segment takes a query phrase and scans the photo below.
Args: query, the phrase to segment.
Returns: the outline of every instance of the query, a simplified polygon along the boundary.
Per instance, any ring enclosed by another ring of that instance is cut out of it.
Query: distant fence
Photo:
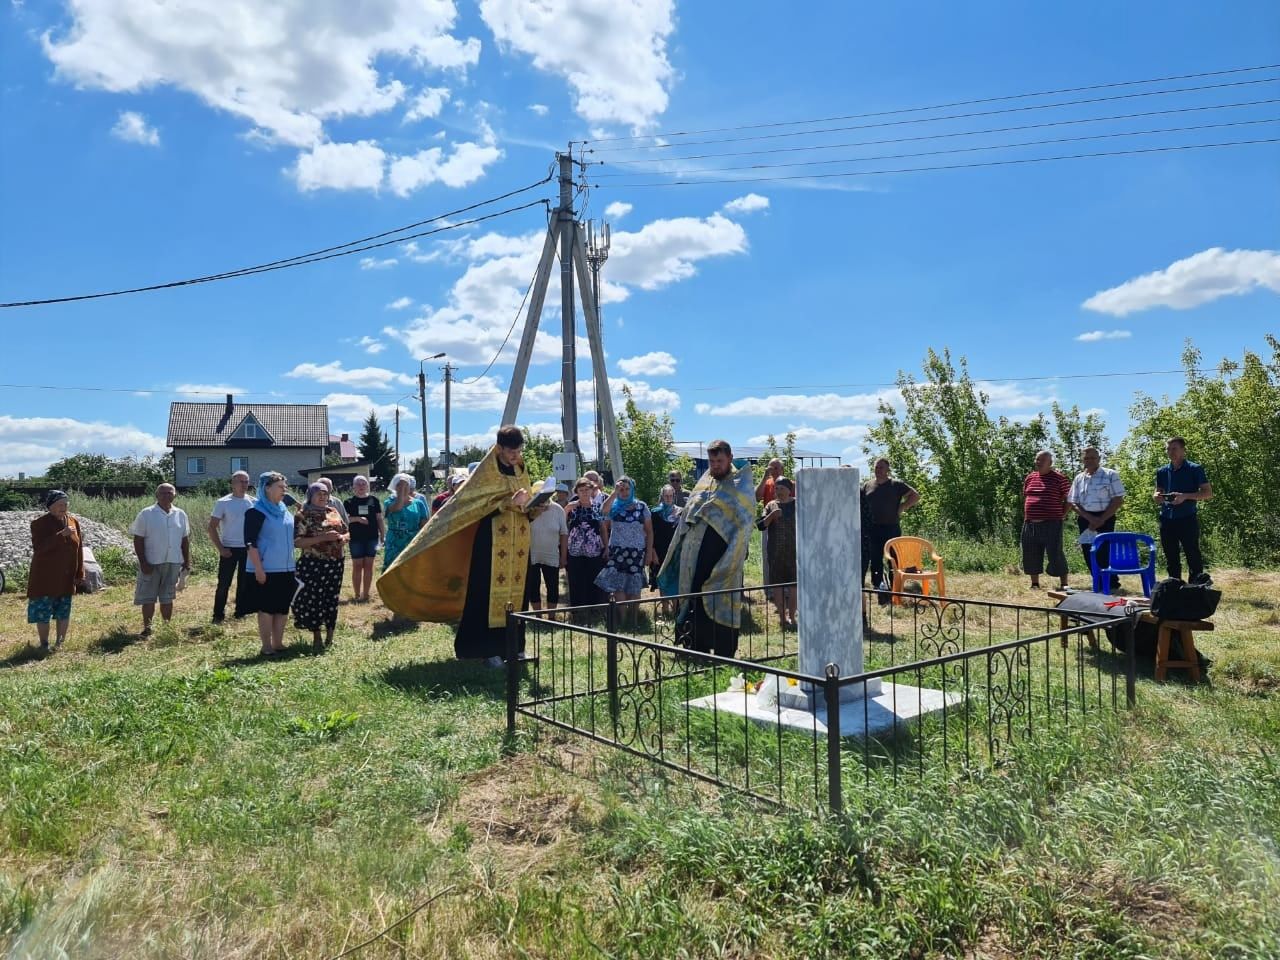
[[[507,733],[513,743],[521,717],[533,721],[534,731],[554,729],[580,736],[716,787],[732,790],[773,806],[842,811],[846,786],[873,778],[932,777],[1002,764],[1014,745],[1082,726],[1107,711],[1135,705],[1136,691],[1131,619],[1124,616],[1067,626],[1056,609],[899,594],[902,604],[868,609],[863,673],[844,675],[831,668],[821,677],[796,670],[796,633],[779,627],[762,587],[742,590],[750,599],[737,659],[698,653],[671,644],[672,624],[656,599],[556,611],[563,621],[532,613],[509,613],[507,639]],[[785,691],[811,690],[820,710],[803,716],[740,685],[737,678]],[[1094,638],[1115,629],[1125,652],[1100,650]],[[874,700],[875,684],[883,684],[883,696]],[[841,701],[866,691],[842,709]]]
[[[140,482],[108,482],[86,481],[67,485],[66,490],[78,492],[88,496],[108,498],[125,498],[145,496],[154,492],[156,484]],[[2,481],[0,485],[0,494],[7,490],[30,496],[33,500],[39,500],[51,489],[57,488],[48,482],[12,481]]]

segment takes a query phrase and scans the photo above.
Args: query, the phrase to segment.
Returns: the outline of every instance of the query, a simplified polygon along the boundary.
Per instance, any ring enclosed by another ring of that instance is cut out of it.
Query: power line
[[[1207,90],[1280,82],[1280,76],[1215,84],[1128,93],[1102,97],[1078,99],[1045,104],[1039,104],[921,118],[912,118],[846,126],[826,127],[783,133],[750,135],[746,136],[604,149],[607,153],[616,150],[662,150],[690,146],[777,139],[818,134],[926,123],[1060,108],[1144,97],[1195,92]],[[593,147],[588,153],[597,153]]]
[[[511,335],[523,312],[529,296],[537,279],[537,267],[526,289],[519,306],[502,342],[489,362],[481,373],[469,379],[456,381],[460,387],[472,384],[484,377],[496,362],[507,344]],[[548,217],[548,233],[552,228],[552,221]]]
[[[967,100],[882,111],[789,121],[779,121],[683,131],[672,131],[654,134],[598,138],[590,140],[574,141],[584,144],[629,141],[770,128],[816,123],[834,122],[852,119],[862,119],[906,113],[943,109],[997,102],[1138,85],[1147,83],[1168,82],[1261,71],[1280,68],[1280,63],[1125,81],[1121,81]]]
[[[1280,142],[1280,138],[1262,138],[1250,140],[1141,148],[1125,150],[1015,159],[985,161],[963,164],[950,164],[849,172],[798,174],[763,177],[680,180],[657,182],[596,184],[595,186],[616,189],[769,182],[799,180],[818,180],[906,173],[978,168],[1040,163],[1044,162],[1133,155],[1273,143]]]
[[[1173,375],[1188,372],[1186,367],[1177,369],[1117,371],[1001,377],[971,376],[974,384],[1039,382],[1061,380],[1080,380]],[[0,383],[0,389],[26,389],[58,392],[145,393],[167,396],[224,396],[226,391],[180,391],[165,387],[106,387],[52,384]],[[876,382],[804,383],[757,385],[755,390],[817,390],[897,387],[897,381]],[[743,389],[741,383],[683,388],[687,392],[723,392]],[[398,390],[366,394],[371,398],[399,397]],[[277,399],[287,397],[323,396],[323,393],[290,393],[277,395]],[[472,395],[506,396],[502,391],[471,391]],[[1216,368],[1194,368],[1189,372],[1212,373]]]
[[[598,161],[600,165],[612,166],[631,165],[650,165],[683,161],[815,151],[882,145],[984,135],[1094,123],[1265,105],[1280,103],[1280,98],[1264,99],[1223,104],[1176,108],[1097,117],[1078,118],[973,130],[969,130],[837,143],[778,147],[672,157],[630,159]]]
[[[763,170],[861,162],[876,160],[899,159],[956,154],[1118,138],[1123,137],[1156,135],[1280,122],[1280,117],[1253,120],[1134,131],[1127,131],[1001,144],[985,145],[917,152],[777,163],[758,163],[741,166],[698,168],[685,172],[698,174],[747,170]],[[635,176],[634,172],[614,174],[596,174],[597,178]]]
[[[354,241],[305,254],[231,271],[163,283],[96,293],[12,302],[0,303],[0,308],[27,307],[91,300],[193,285],[254,275],[328,260],[402,243],[486,221],[544,203],[541,199],[493,213],[429,230],[372,243],[366,241],[398,233],[429,223],[436,222],[529,190],[549,181],[545,179],[514,191],[395,230],[387,231],[362,240]]]

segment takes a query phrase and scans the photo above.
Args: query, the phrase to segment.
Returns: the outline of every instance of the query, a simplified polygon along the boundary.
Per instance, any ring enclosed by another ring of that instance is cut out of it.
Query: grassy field
[[[1139,709],[1088,731],[1039,742],[997,773],[961,783],[877,787],[852,798],[855,815],[840,823],[773,814],[663,778],[650,768],[568,739],[523,740],[515,758],[501,758],[502,675],[453,661],[448,628],[395,624],[380,605],[343,605],[336,645],[321,657],[297,649],[281,662],[258,662],[252,623],[208,624],[213,586],[198,552],[192,586],[180,597],[174,625],[139,644],[129,582],[77,601],[71,641],[52,658],[33,656],[22,598],[0,595],[0,944],[7,957],[324,958],[369,941],[352,956],[368,958],[519,957],[1280,957],[1280,647],[1280,574],[1232,571],[1215,574],[1227,597],[1201,647],[1215,661],[1207,685],[1139,683]],[[1043,602],[1014,575],[956,573],[949,592],[958,596]],[[379,932],[435,895],[436,899],[382,936]],[[205,518],[188,502],[194,526]]]

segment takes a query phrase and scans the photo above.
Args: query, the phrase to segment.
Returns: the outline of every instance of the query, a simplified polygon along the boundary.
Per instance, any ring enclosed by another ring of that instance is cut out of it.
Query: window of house
[[[244,427],[244,437],[247,439],[258,439],[259,437],[258,425],[252,422],[247,422]]]
[[[249,457],[230,457],[230,464],[231,472],[243,471],[248,472]]]
[[[206,459],[203,457],[187,457],[187,471],[188,475],[204,475],[206,468]]]

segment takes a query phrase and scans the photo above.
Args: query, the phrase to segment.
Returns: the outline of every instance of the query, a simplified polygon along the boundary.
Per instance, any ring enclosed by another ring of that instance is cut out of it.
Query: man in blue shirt
[[[1213,497],[1212,487],[1202,466],[1186,459],[1186,441],[1179,436],[1167,440],[1166,449],[1170,462],[1157,470],[1154,498],[1160,505],[1159,518],[1159,535],[1169,577],[1181,579],[1181,563],[1180,550],[1185,553],[1192,583],[1211,583],[1204,569],[1199,543],[1197,501],[1206,501]]]

